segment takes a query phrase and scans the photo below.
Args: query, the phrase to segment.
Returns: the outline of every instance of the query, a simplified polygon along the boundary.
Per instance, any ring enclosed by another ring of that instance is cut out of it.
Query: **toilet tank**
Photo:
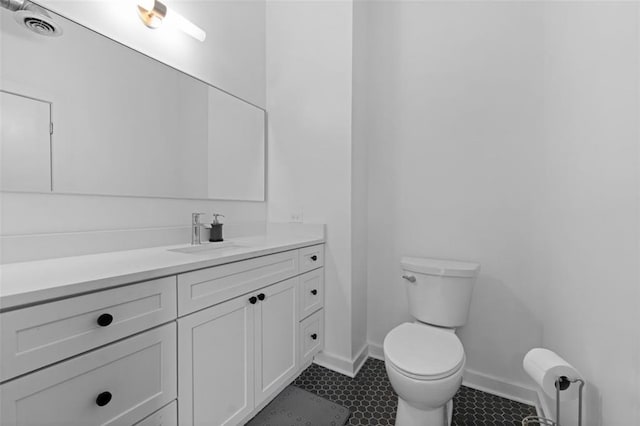
[[[401,259],[404,281],[406,285],[410,314],[419,321],[443,327],[454,328],[464,325],[467,321],[473,287],[481,266],[477,263],[451,260],[406,257]]]

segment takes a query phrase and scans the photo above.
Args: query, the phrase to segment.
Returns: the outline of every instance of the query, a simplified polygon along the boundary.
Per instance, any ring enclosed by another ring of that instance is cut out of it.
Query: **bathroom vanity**
[[[1,355],[1,425],[63,424],[68,425],[203,425],[241,424],[252,417],[308,366],[323,346],[324,264],[324,239],[316,237],[289,236],[244,238],[223,246],[207,245],[189,253],[189,247],[164,247],[3,265],[0,299]]]

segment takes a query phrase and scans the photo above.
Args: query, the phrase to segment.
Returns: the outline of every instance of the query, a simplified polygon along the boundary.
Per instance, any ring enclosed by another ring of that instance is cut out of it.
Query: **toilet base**
[[[398,426],[450,426],[452,421],[453,407],[453,400],[451,400],[444,406],[430,410],[419,409],[411,405],[402,399],[398,397],[398,406],[395,425]]]

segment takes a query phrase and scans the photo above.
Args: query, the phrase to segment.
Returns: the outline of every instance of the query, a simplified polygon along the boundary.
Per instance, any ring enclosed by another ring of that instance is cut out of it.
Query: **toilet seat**
[[[464,363],[465,358],[463,345],[455,334],[426,325],[411,323],[404,323],[390,331],[385,338],[383,348],[386,362],[406,376],[419,380],[436,380],[450,376],[458,371]]]

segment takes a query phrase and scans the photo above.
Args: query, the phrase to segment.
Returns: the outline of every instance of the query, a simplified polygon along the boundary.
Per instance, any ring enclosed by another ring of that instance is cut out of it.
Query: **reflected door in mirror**
[[[0,189],[7,191],[22,191],[45,192],[51,191],[51,159],[50,155],[51,139],[51,103],[44,101],[30,98],[11,93],[0,91]]]

